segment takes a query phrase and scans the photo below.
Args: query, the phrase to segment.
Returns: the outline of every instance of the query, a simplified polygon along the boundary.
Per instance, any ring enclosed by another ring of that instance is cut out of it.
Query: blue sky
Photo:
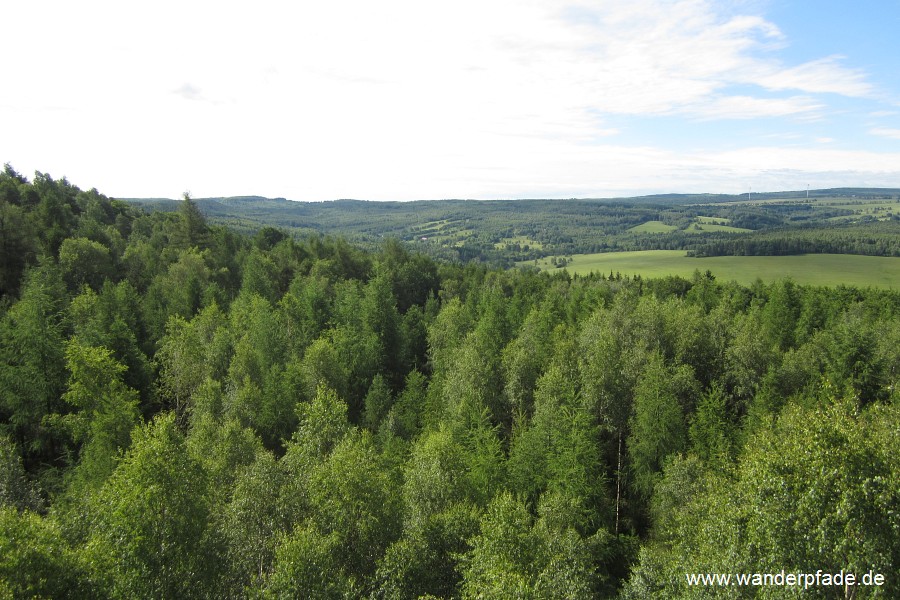
[[[739,192],[851,186],[900,186],[900,83],[896,45],[900,5],[893,1],[661,0],[600,1],[530,0],[458,0],[454,2],[333,0],[327,3],[158,1],[144,4],[88,0],[77,3],[50,0],[5,6],[0,51],[9,60],[0,92],[0,160],[30,176],[36,169],[116,197],[178,196],[187,189],[196,197],[253,194],[312,201],[351,197],[378,200],[433,198],[603,197],[670,192]]]

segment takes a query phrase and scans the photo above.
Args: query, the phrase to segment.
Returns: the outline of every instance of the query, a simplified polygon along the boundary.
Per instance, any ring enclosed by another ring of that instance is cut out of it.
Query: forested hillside
[[[691,250],[698,256],[724,255],[776,255],[808,253],[838,253],[898,256],[900,190],[815,190],[813,198],[800,196],[798,192],[755,194],[752,202],[744,196],[710,195],[669,195],[614,199],[505,200],[501,201],[445,200],[398,202],[372,202],[353,200],[302,202],[258,197],[204,198],[195,201],[208,220],[251,235],[265,226],[274,226],[294,235],[340,235],[355,245],[374,251],[386,237],[397,239],[440,261],[480,262],[502,268],[543,257],[621,251],[658,250]],[[166,199],[131,199],[131,204],[148,210],[177,211],[180,202]]]
[[[812,586],[803,597],[896,598],[900,593],[900,292],[806,287],[787,281],[743,287],[704,275],[656,280],[511,271],[432,260],[387,237],[375,251],[362,251],[339,237],[295,237],[269,226],[249,235],[210,223],[187,196],[174,212],[147,212],[39,173],[30,182],[7,166],[0,184],[0,598],[610,598],[783,597],[800,591],[776,587],[690,587],[685,576],[693,573],[875,572],[887,577],[882,586]]]

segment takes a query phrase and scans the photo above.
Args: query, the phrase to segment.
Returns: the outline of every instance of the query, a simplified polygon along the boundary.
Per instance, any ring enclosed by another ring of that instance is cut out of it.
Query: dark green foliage
[[[13,296],[18,294],[21,277],[27,265],[32,264],[35,259],[37,244],[25,209],[12,203],[0,201],[0,298],[8,295]],[[0,175],[0,189],[12,186]]]
[[[18,449],[9,437],[0,435],[0,507],[11,507],[20,511],[29,510],[36,511],[40,509],[42,505],[41,499],[33,482],[29,481],[22,464],[21,456]]]
[[[173,247],[182,250],[193,248],[204,249],[209,244],[209,229],[204,217],[187,191],[183,197],[178,213],[179,219],[171,240]]]
[[[123,382],[122,377],[126,367],[113,359],[110,351],[104,348],[84,345],[74,336],[66,346],[66,366],[70,373],[68,388],[63,397],[65,401],[73,406],[78,411],[62,418],[61,422],[81,447],[78,464],[73,474],[76,486],[99,487],[114,470],[119,453],[129,446],[131,432],[138,421],[138,393]]]
[[[371,429],[375,429],[387,415],[388,411],[392,408],[392,399],[390,390],[385,382],[384,378],[379,374],[374,377],[365,399],[365,403],[364,421],[365,425]]]
[[[26,278],[21,300],[11,307],[0,322],[0,410],[3,414],[5,427],[26,450],[26,462],[30,459],[40,460],[53,457],[59,449],[58,442],[43,422],[45,416],[66,411],[61,397],[66,379],[64,353],[62,312],[65,299],[65,293],[58,272],[49,265],[31,270]]]
[[[691,389],[695,384],[690,369],[685,367],[674,369],[665,366],[660,354],[652,354],[644,373],[636,385],[634,411],[630,423],[631,432],[627,441],[628,449],[631,456],[636,490],[649,500],[658,476],[667,457],[684,449],[687,442],[687,430],[683,408],[678,393]]]
[[[734,455],[735,443],[735,427],[734,419],[729,410],[728,398],[721,385],[714,385],[700,398],[689,429],[689,434],[694,452],[711,466],[720,467],[727,465]]]

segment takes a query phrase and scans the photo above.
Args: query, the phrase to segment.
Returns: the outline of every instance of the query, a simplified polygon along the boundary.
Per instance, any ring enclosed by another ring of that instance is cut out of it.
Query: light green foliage
[[[472,491],[466,472],[466,462],[463,448],[446,429],[421,435],[414,447],[406,467],[403,488],[403,498],[405,510],[405,526],[415,530],[424,527],[429,518],[447,509],[455,503],[461,502],[471,497]]]
[[[410,254],[407,249],[394,238],[389,238],[384,244],[381,254],[383,272],[390,276],[393,294],[396,299],[398,311],[404,315],[412,306],[423,306],[433,295],[439,287],[439,281],[436,265],[422,254]]]
[[[496,414],[490,410],[491,399],[491,381],[495,373],[484,359],[484,354],[480,351],[475,334],[471,332],[466,339],[448,358],[447,371],[441,381],[443,417],[452,423],[462,423],[470,411],[480,412],[484,409],[491,418]]]
[[[158,250],[148,240],[138,239],[134,235],[127,246],[121,258],[121,275],[138,290],[146,291],[155,275],[162,271],[163,259]]]
[[[875,351],[874,362],[882,366],[882,382],[886,392],[891,395],[895,403],[900,394],[900,322],[893,321],[883,321],[879,325]]]
[[[634,310],[635,298],[624,292],[617,297],[614,305],[608,310],[596,310],[582,325],[579,337],[579,368],[581,375],[581,389],[586,401],[597,411],[602,424],[618,434],[624,431],[631,411],[633,388],[642,370],[646,357],[647,347],[646,340],[640,340],[631,314]]]
[[[279,510],[278,500],[284,480],[284,475],[270,452],[260,449],[255,453],[253,462],[237,470],[233,492],[227,504],[221,507],[220,521],[227,552],[227,578],[232,595],[239,596],[248,591],[260,588],[268,576],[272,572],[279,533],[289,528],[284,513]]]
[[[534,307],[528,315],[518,335],[504,348],[502,356],[502,370],[504,377],[504,392],[509,408],[516,421],[529,416],[533,410],[534,388],[546,364],[546,356],[550,354],[551,336],[554,324],[552,316],[545,307]]]
[[[869,569],[884,573],[890,573],[900,554],[900,543],[895,533],[900,530],[900,489],[896,485],[896,460],[883,454],[884,448],[873,442],[866,420],[855,416],[850,405],[840,401],[815,412],[789,407],[773,429],[752,441],[740,469],[740,488],[747,521],[745,528],[748,546],[758,549],[749,556],[760,569],[789,568],[820,568],[864,573]],[[882,412],[882,416],[898,428],[896,413]]]
[[[102,590],[96,589],[77,553],[66,544],[55,522],[28,511],[20,513],[13,507],[0,506],[0,597],[19,598],[103,598]]]
[[[297,408],[299,424],[288,448],[288,455],[294,453],[300,458],[311,461],[320,459],[328,455],[350,430],[350,426],[347,420],[347,406],[333,390],[320,384],[312,402],[298,404]]]
[[[177,429],[173,414],[159,415],[152,423],[135,430],[133,445],[101,490],[96,501],[93,527],[85,553],[94,571],[116,598],[153,597],[190,598],[214,595],[214,575],[218,568],[215,546],[209,536],[209,505],[206,476],[201,467],[187,452],[183,435]]]
[[[371,437],[366,431],[347,435],[336,447],[329,458],[312,470],[309,482],[309,500],[312,508],[311,521],[323,534],[336,536],[338,543],[338,557],[347,572],[368,576],[374,573],[376,563],[387,547],[398,536],[399,516],[398,491],[380,465]]]
[[[814,410],[790,404],[772,428],[757,433],[748,443],[733,478],[712,473],[701,475],[695,460],[672,463],[660,485],[654,511],[660,539],[668,541],[666,545],[651,545],[643,549],[625,597],[645,597],[638,592],[644,590],[674,598],[694,598],[711,591],[685,586],[684,574],[697,572],[750,573],[807,572],[869,572],[892,573],[900,552],[896,533],[900,528],[900,498],[896,452],[897,432],[900,428],[897,412],[893,407],[877,407],[858,416],[851,401],[829,399],[828,403]],[[896,582],[889,577],[884,587],[856,590],[865,597],[886,598],[896,595]],[[783,598],[784,588],[745,589],[763,598]],[[816,590],[816,597],[831,597],[825,588]]]
[[[320,598],[324,600],[346,598],[359,596],[355,578],[344,570],[337,557],[341,551],[341,541],[336,533],[324,534],[310,524],[301,524],[290,535],[282,539],[277,547],[275,565],[263,594],[263,598]]]
[[[219,492],[224,497],[234,484],[240,468],[251,463],[256,455],[263,450],[262,441],[256,433],[232,417],[216,417],[210,412],[195,412],[186,441],[187,449],[192,458],[200,464],[210,479],[212,489]],[[210,386],[202,389],[201,394],[212,394],[217,392]]]
[[[286,483],[281,493],[280,502],[290,522],[299,522],[308,512],[308,483],[315,466],[324,460],[352,429],[347,419],[347,405],[334,391],[321,384],[312,401],[297,404],[298,427],[285,446],[285,455],[279,463],[280,468],[285,472]]]
[[[455,437],[463,448],[467,476],[474,500],[480,506],[484,506],[503,486],[506,476],[506,466],[499,427],[491,424],[487,409],[478,410],[477,407],[469,406],[460,415],[460,420],[447,424]]]
[[[383,354],[382,341],[367,321],[367,317],[371,315],[367,306],[368,302],[363,288],[354,280],[335,285],[335,320],[338,324],[329,331],[329,338],[337,357],[334,367],[342,369],[346,374],[345,388],[338,390],[347,401],[351,420],[356,423],[361,420],[364,398],[375,375],[381,371],[387,358]]]
[[[393,405],[384,421],[382,428],[405,439],[413,439],[423,427],[425,418],[430,415],[434,417],[433,413],[438,411],[429,411],[427,392],[428,383],[426,378],[420,371],[411,370],[406,378],[404,388]]]
[[[65,178],[54,180],[47,174],[36,172],[32,185],[39,199],[38,203],[33,213],[37,224],[37,229],[42,239],[42,249],[46,255],[57,256],[61,244],[72,230],[75,223],[73,211],[74,199],[78,189],[69,184]]]
[[[717,465],[713,464],[709,468],[696,454],[677,454],[668,459],[654,489],[654,493],[650,506],[652,525],[651,535],[653,540],[668,543],[677,542],[679,534],[678,528],[691,512],[684,508],[689,506],[698,499],[704,491],[705,478],[709,472],[715,472]],[[712,394],[711,399],[716,398],[716,394]]]
[[[502,493],[492,501],[481,521],[480,534],[473,538],[471,551],[464,560],[462,594],[463,598],[581,598],[590,597],[596,582],[590,566],[590,545],[573,529],[555,518],[555,510],[546,504],[541,517],[535,522],[525,506],[507,493]]]
[[[399,534],[400,517],[399,490],[380,459],[369,432],[351,428],[347,420],[347,406],[331,391],[322,386],[312,403],[299,405],[300,424],[281,462],[287,478],[279,502],[290,522],[301,523],[306,542],[329,543],[331,558],[343,573],[355,575],[359,581],[367,580],[374,575],[376,563],[387,547]],[[333,569],[324,577],[337,577],[338,571]],[[281,567],[276,564],[275,578]]]
[[[856,305],[842,315],[836,326],[831,328],[825,338],[826,350],[825,365],[826,375],[833,384],[841,390],[854,395],[864,404],[885,396],[883,382],[883,367],[879,360],[880,357],[876,350],[876,341],[880,334],[872,322],[861,313],[861,307]]]
[[[177,315],[171,317],[166,326],[166,333],[160,341],[155,360],[159,373],[158,384],[163,397],[182,420],[193,408],[193,397],[202,384],[209,379],[218,380],[224,377],[231,351],[232,340],[224,319],[224,313],[214,304],[202,310],[191,322]]]
[[[467,476],[464,450],[446,429],[423,434],[416,443],[405,468],[402,492],[404,521],[402,537],[388,548],[378,567],[379,594],[387,598],[403,598],[428,593],[446,596],[453,594],[460,577],[456,569],[458,556],[468,550],[467,540],[476,533],[479,511],[467,501],[472,496],[472,488]]]
[[[212,273],[208,261],[210,256],[208,251],[200,253],[195,247],[179,253],[176,261],[169,266],[167,272],[156,276],[150,285],[145,298],[145,311],[148,322],[153,329],[161,330],[170,316],[177,315],[189,320],[201,308],[210,304],[217,299],[217,291],[212,278]]]
[[[66,238],[61,244],[59,252],[59,265],[65,280],[70,289],[75,290],[80,288],[84,285],[90,286],[93,290],[98,290],[105,279],[113,276],[113,265],[109,248],[95,241],[84,238]]]
[[[781,279],[770,286],[768,300],[763,310],[762,319],[766,332],[778,348],[783,351],[791,347],[794,343],[796,325],[800,315],[800,299],[795,283],[790,279]]]
[[[243,295],[232,307],[232,329],[234,333],[234,354],[230,364],[228,377],[234,389],[234,400],[229,407],[228,413],[259,433],[269,447],[273,447],[290,434],[295,423],[293,410],[303,388],[299,377],[287,372],[284,363],[287,351],[287,344],[277,314],[268,300],[256,295]]]
[[[456,297],[443,304],[435,320],[428,329],[428,346],[429,358],[436,369],[445,369],[447,362],[447,354],[463,343],[466,334],[472,326],[471,319],[465,307]]]
[[[376,370],[386,375],[389,385],[399,386],[403,380],[402,361],[404,353],[400,329],[400,316],[397,309],[396,299],[393,293],[390,278],[385,272],[379,272],[366,284],[362,301],[362,324],[374,339],[374,352],[382,358],[377,362]]]
[[[675,298],[671,298],[661,305],[665,322],[665,336],[668,341],[670,355],[674,363],[690,365],[693,369],[695,376],[701,384],[708,385],[722,376],[722,364],[728,341],[726,328],[721,326],[715,315],[707,315],[700,306],[687,303]]]

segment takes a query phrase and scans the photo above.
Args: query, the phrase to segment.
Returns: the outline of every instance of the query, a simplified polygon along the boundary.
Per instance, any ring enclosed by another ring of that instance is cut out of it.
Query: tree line
[[[390,239],[368,252],[341,239],[314,236],[298,239],[270,226],[249,235],[211,224],[187,195],[175,213],[149,213],[39,173],[32,182],[8,168],[0,178],[2,297],[0,301],[0,597],[636,598],[696,597],[684,573],[831,569],[892,574],[900,560],[900,416],[896,402],[900,371],[900,293],[885,290],[805,287],[787,280],[744,287],[697,272],[693,278],[645,279],[497,270],[480,265],[435,261]],[[858,597],[895,597],[897,580],[859,591]]]
[[[717,239],[705,240],[688,251],[688,255],[700,257],[709,256],[776,256],[821,253],[900,257],[900,221],[893,219],[885,222],[871,223],[864,226],[854,225],[823,227],[816,226],[803,228],[762,232],[739,236],[721,237]]]

